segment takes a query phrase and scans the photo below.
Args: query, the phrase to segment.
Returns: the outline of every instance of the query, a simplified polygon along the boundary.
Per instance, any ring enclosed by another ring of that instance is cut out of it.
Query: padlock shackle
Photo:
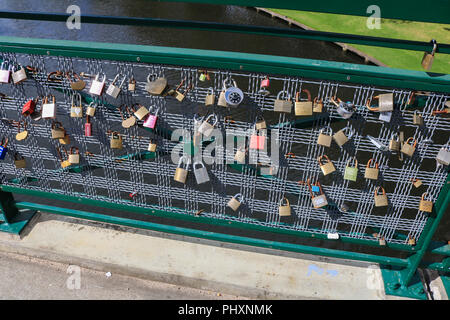
[[[241,193],[238,193],[234,195],[233,198],[234,198],[240,202],[241,203],[243,202],[244,198]]]
[[[376,96],[372,98],[368,98],[366,104],[367,109],[370,111],[378,112],[379,111],[379,107],[372,107],[370,106],[373,99],[374,100],[379,98],[379,96]]]
[[[331,163],[332,162],[327,155],[323,154],[325,155],[322,155],[317,158],[319,165],[320,166],[324,165],[322,163],[322,161],[321,163],[323,156],[327,161],[327,163]]]
[[[330,101],[337,106],[339,106],[339,104],[343,101],[339,98],[336,98],[336,96],[334,96],[330,98]]]
[[[63,127],[61,122],[57,121],[52,121],[52,123],[51,128],[54,129],[60,128],[64,129],[64,127]],[[56,126],[57,125],[59,126]]]
[[[367,163],[366,168],[371,168],[372,161],[373,162],[375,162],[375,169],[378,169],[378,162],[376,162],[372,157]]]
[[[212,118],[210,117],[214,117],[215,120],[213,124],[211,125],[214,126],[217,124],[218,120],[218,118],[216,114],[214,113],[212,114],[211,114],[203,121],[207,122]]]
[[[69,151],[69,154],[74,154],[79,154],[79,148],[78,148],[74,146],[72,146]],[[74,149],[77,151],[74,153],[73,152]]]
[[[185,168],[187,171],[190,163],[190,159],[188,157],[184,156],[183,156],[179,159],[177,167],[180,168],[180,166],[181,166],[184,161],[186,165],[186,167]]]
[[[120,133],[118,131],[115,131],[111,132],[111,135],[112,139],[116,139],[120,138]]]
[[[149,73],[151,74],[148,74],[147,78],[147,82],[151,82],[150,79],[151,76],[156,76],[157,78],[158,74],[154,73]]]
[[[79,105],[81,108],[82,104],[82,98],[80,94],[79,93],[76,93],[72,94],[71,100],[72,106],[75,106],[74,101],[75,101],[75,97],[77,97],[79,102]]]
[[[355,156],[353,157],[351,157],[347,162],[347,166],[349,166],[349,163],[353,158],[355,162],[355,166],[353,166],[357,168],[358,166],[358,162]]]
[[[290,101],[291,97],[290,93],[286,90],[281,90],[277,95],[276,99],[279,100],[280,100],[281,95],[284,93],[287,95],[287,99],[284,100],[289,101]]]
[[[13,156],[14,158],[14,160],[21,160],[25,159],[23,156],[16,151]]]
[[[105,82],[106,80],[106,75],[105,73],[101,73],[103,75],[102,79],[103,77],[103,80],[101,81],[99,79],[100,73],[99,73],[97,73],[94,79],[96,81],[100,82]]]
[[[425,196],[427,195],[428,197],[428,193],[426,192],[424,192],[421,197],[421,200],[428,201],[432,201],[430,200],[425,200]]]
[[[310,178],[307,179],[307,184],[310,192],[311,198],[314,198],[314,194],[311,187]],[[321,195],[324,194],[322,188],[322,187],[319,181],[317,181],[314,185],[319,187],[319,188]]]
[[[61,150],[60,151],[61,147],[63,149],[67,159],[68,155],[68,153],[64,146],[63,146],[59,145],[61,146],[56,147],[56,149],[58,156],[62,163],[64,161],[62,157]]]
[[[329,129],[330,132],[329,135],[332,135],[333,133],[332,128],[330,126],[326,126],[326,127],[320,129],[319,132],[319,133],[328,134],[327,131],[326,133],[322,132],[325,130],[323,129]]]
[[[47,81],[52,82],[60,82],[63,80],[56,77],[63,77],[64,75],[62,71],[58,70],[56,71],[50,72],[47,77]]]
[[[354,134],[354,130],[353,130],[349,127],[348,126],[344,127],[343,129],[341,129],[345,134],[347,128],[349,131],[348,135],[347,136],[348,139],[352,138],[352,137]]]
[[[299,97],[300,99],[301,92],[305,92],[307,95],[307,100],[308,102],[312,102],[311,98],[311,94],[309,90],[305,89],[301,89],[303,90],[297,92],[296,95],[296,102],[299,102]]]
[[[1,141],[0,146],[1,146],[5,148],[7,147],[8,143],[8,137],[5,138],[4,136]]]
[[[376,187],[374,192],[375,196],[378,196],[378,191],[381,187],[382,191],[382,194],[385,195],[386,195],[385,189],[383,187],[379,186],[377,187]]]
[[[201,165],[204,169],[205,167],[205,166],[203,162],[199,161],[195,161],[193,164],[193,169],[196,170],[196,165]]]
[[[286,205],[284,206],[290,206],[290,204],[289,200],[285,197],[283,197],[280,201],[280,206],[283,206],[283,200],[287,201],[286,202]]]
[[[417,140],[412,137],[409,137],[405,142],[405,144],[409,144],[410,139],[411,140],[414,140],[414,142],[412,146],[415,148],[417,144]]]

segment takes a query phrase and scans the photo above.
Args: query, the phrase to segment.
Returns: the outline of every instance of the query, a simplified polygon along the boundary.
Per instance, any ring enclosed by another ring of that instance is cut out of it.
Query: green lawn
[[[381,19],[381,29],[369,29],[366,25],[367,17],[361,17],[331,14],[289,10],[271,9],[273,11],[288,17],[304,24],[316,30],[343,33],[356,34],[379,37],[394,38],[408,40],[425,41],[429,41],[434,38],[439,43],[450,43],[450,24],[437,24],[388,19]],[[421,66],[422,52],[359,45],[349,44],[391,67],[414,70],[424,70]],[[450,74],[450,55],[446,54],[437,54],[430,71],[440,73]]]

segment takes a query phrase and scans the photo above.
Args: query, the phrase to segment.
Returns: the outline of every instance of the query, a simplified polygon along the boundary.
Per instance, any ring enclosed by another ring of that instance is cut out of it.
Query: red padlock
[[[86,115],[86,121],[84,130],[85,132],[85,136],[89,137],[92,136],[92,126],[89,119],[89,115]]]
[[[250,149],[259,150],[264,150],[265,146],[266,136],[265,134],[261,135],[258,134],[257,129],[256,131],[255,129],[250,138]],[[262,131],[266,131],[264,130],[259,130]]]
[[[22,115],[27,116],[31,114],[35,111],[36,104],[36,100],[38,99],[31,99],[23,106],[22,111]]]
[[[259,93],[264,95],[268,95],[271,93],[266,89],[269,87],[270,83],[270,81],[268,77],[266,75],[265,79],[264,79],[261,81]]]

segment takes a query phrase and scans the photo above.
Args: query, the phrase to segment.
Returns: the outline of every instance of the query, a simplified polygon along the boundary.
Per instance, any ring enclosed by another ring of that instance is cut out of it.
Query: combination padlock
[[[81,95],[77,93],[72,95],[72,103],[70,111],[70,116],[73,118],[79,118],[83,117],[82,100]],[[77,102],[76,100],[78,100],[78,105],[76,104]]]
[[[335,171],[336,170],[334,165],[327,155],[322,155],[317,158],[317,160],[319,164],[319,166],[325,176]],[[324,158],[326,159],[326,163],[324,164],[322,163],[322,159]]]
[[[147,82],[145,86],[145,89],[149,94],[154,95],[161,95],[167,87],[168,83],[166,78],[162,77],[159,77],[155,74],[149,74],[147,77]],[[154,80],[150,80],[153,76]]]
[[[237,211],[240,206],[242,203],[244,199],[242,195],[242,194],[239,193],[235,195],[228,201],[227,206],[231,208],[233,211]]]
[[[210,179],[206,168],[203,162],[197,161],[193,163],[193,169],[197,184],[200,184],[205,183],[210,181]]]
[[[12,79],[14,84],[17,84],[27,80],[27,75],[25,69],[21,66],[20,65],[20,69],[16,70],[16,69],[13,65]]]
[[[281,199],[278,212],[280,216],[290,216],[291,214],[291,209],[289,201],[286,197],[285,197]]]
[[[355,108],[354,104],[350,102],[344,102],[340,99],[335,97],[333,97],[329,100],[334,104],[335,104],[337,108],[336,110],[339,115],[343,118],[348,119],[354,114]]]
[[[189,158],[185,157],[187,156],[181,156],[179,160],[178,165],[175,172],[174,176],[174,180],[181,183],[185,184],[186,182],[187,177],[188,173],[188,169],[190,162]],[[183,168],[181,167],[183,163],[185,163],[185,167]]]
[[[122,81],[121,81],[119,86],[116,85],[116,81],[118,81],[120,74],[117,74],[110,85],[108,87],[106,91],[106,94],[116,99],[119,95],[121,91],[121,88],[126,79],[126,76],[123,76]]]
[[[374,201],[374,205],[377,207],[388,206],[388,198],[384,189],[384,188],[380,187],[375,188]],[[382,190],[382,194],[380,195],[379,196],[378,192],[380,188]]]
[[[43,98],[43,103],[42,107],[41,116],[43,119],[52,119],[56,118],[56,105],[55,96],[51,96],[52,98],[52,102],[49,102],[47,96],[45,96],[44,100]]]
[[[354,162],[354,166],[350,166],[350,161],[353,159],[349,159],[347,162],[347,164],[344,173],[344,179],[347,180],[351,181],[355,181],[357,180],[358,170],[358,162],[356,158],[357,157],[353,157]]]
[[[292,111],[292,103],[290,95],[287,91],[281,91],[277,94],[277,98],[274,102],[274,112],[291,113]],[[285,99],[282,98],[284,97]]]
[[[94,80],[92,80],[91,86],[89,90],[89,93],[93,95],[101,96],[103,92],[105,84],[106,79],[106,75],[104,73],[102,79],[102,81],[99,80],[99,74],[97,74]]]
[[[313,115],[313,103],[311,99],[311,95],[308,89],[302,89],[301,92],[305,92],[307,95],[307,101],[300,101],[299,99],[300,95],[300,91],[296,93],[295,110],[295,115],[298,116],[309,116]]]
[[[224,96],[227,108],[228,107],[236,107],[243,102],[244,98],[244,94],[241,89],[240,90],[237,86],[236,81],[231,78],[229,78],[224,80],[223,84],[224,90]]]
[[[2,62],[0,68],[0,83],[9,83],[10,79],[11,71],[11,67],[8,61],[7,62],[6,60]]]

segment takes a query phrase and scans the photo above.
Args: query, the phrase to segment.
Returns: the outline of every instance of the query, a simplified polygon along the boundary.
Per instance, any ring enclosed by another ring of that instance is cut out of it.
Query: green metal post
[[[35,210],[19,211],[17,207],[12,193],[3,191],[0,191],[0,207],[2,214],[2,222],[0,225],[0,231],[17,234],[19,234],[22,230],[32,218],[36,211]]]

